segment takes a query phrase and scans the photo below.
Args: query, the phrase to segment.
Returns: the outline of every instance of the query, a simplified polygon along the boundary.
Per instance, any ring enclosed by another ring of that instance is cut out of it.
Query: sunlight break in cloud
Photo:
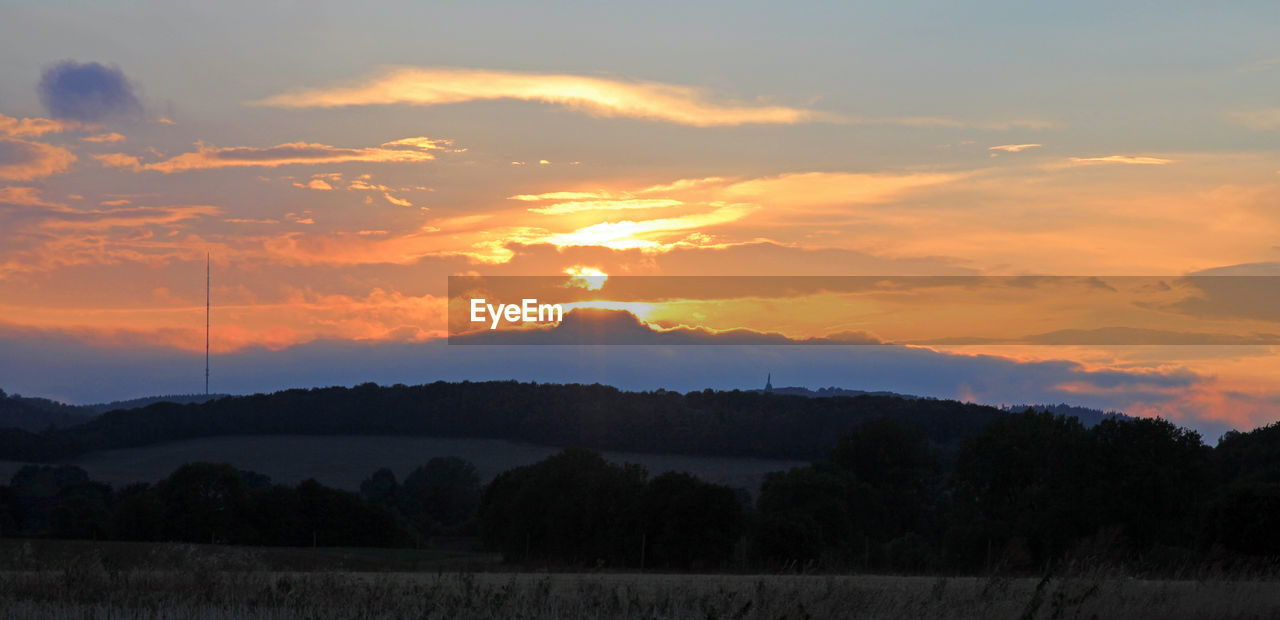
[[[670,218],[636,221],[603,222],[566,233],[548,235],[539,239],[534,238],[526,241],[549,243],[558,247],[581,246],[600,246],[615,250],[636,249],[655,251],[668,247],[652,237],[662,235],[734,222],[761,208],[757,205],[747,204],[735,204],[718,207],[714,211]]]
[[[398,67],[356,85],[310,89],[268,97],[252,104],[288,108],[325,107],[396,104],[435,105],[484,100],[511,99],[561,105],[600,117],[624,117],[663,121],[701,127],[752,124],[792,124],[832,119],[819,112],[783,106],[766,106],[737,102],[713,102],[700,89],[678,85],[563,74],[548,74],[476,69]]]
[[[383,143],[380,147],[348,148],[301,142],[283,144],[268,148],[240,147],[219,148],[197,142],[197,151],[180,155],[154,163],[142,163],[138,157],[116,153],[93,156],[106,166],[128,168],[134,171],[156,171],[164,173],[182,172],[191,170],[249,166],[268,167],[296,164],[328,164],[350,162],[419,162],[436,159],[431,150],[445,150],[446,141],[423,138],[410,138]]]
[[[1101,157],[1083,158],[1072,157],[1068,159],[1073,163],[1078,164],[1086,164],[1109,163],[1133,165],[1165,165],[1173,162],[1173,160],[1152,157],[1136,156],[1113,155]]]

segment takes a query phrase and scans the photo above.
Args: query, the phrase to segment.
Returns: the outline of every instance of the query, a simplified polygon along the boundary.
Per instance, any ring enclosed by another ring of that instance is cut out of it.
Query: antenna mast
[[[210,306],[210,288],[211,264],[209,252],[206,255],[206,340],[205,395],[209,395],[209,377],[210,373],[209,366],[209,352]]]

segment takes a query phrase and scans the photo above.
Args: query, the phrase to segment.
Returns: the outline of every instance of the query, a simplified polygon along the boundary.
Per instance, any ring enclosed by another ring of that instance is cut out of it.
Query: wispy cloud
[[[119,133],[111,132],[109,133],[105,133],[92,135],[81,138],[81,141],[92,143],[114,143],[123,142],[126,140],[125,136]]]
[[[388,192],[383,192],[384,198],[390,203],[397,206],[406,207],[414,206],[411,201],[395,197]]]
[[[421,162],[436,159],[431,150],[442,150],[446,141],[433,141],[423,137],[385,143],[378,147],[350,148],[303,142],[289,143],[266,148],[246,147],[221,148],[199,143],[195,152],[186,153],[153,163],[144,163],[136,156],[117,153],[92,156],[106,166],[127,168],[136,171],[154,171],[170,173],[231,167],[272,167],[297,164],[329,164],[351,162]]]
[[[1007,144],[1003,145],[993,146],[988,148],[989,151],[997,151],[1015,153],[1028,149],[1042,147],[1042,144]]]
[[[1073,157],[1069,158],[1070,163],[1083,165],[1094,164],[1115,164],[1138,165],[1165,165],[1173,162],[1174,160],[1153,157],[1139,156],[1112,155],[1107,156],[1083,158]]]
[[[523,194],[510,196],[509,199],[514,200],[536,202],[534,201],[555,200],[582,200],[608,198],[610,194],[602,192],[560,191],[556,192],[549,192],[538,194]]]
[[[669,199],[633,199],[611,200],[596,200],[561,202],[542,207],[529,208],[528,211],[546,215],[557,215],[591,211],[641,209],[646,209],[676,206],[683,204],[681,201]]]
[[[477,69],[398,67],[354,85],[310,89],[268,97],[252,104],[288,108],[407,104],[429,106],[483,100],[509,99],[547,103],[577,109],[597,117],[626,117],[669,122],[701,127],[752,124],[790,124],[830,120],[824,113],[794,107],[763,105],[731,101],[715,101],[700,89],[679,85],[567,74],[551,74]]]

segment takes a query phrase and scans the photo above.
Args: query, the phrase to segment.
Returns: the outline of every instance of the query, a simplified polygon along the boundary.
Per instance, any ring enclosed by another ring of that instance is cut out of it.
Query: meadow
[[[1273,618],[1280,609],[1280,592],[1274,574],[1225,574],[1208,569],[1167,579],[1140,579],[1103,566],[1074,566],[1047,577],[764,574],[698,574],[513,572],[490,555],[407,550],[311,549],[257,549],[200,545],[0,540],[0,615],[6,617],[219,618],[229,616],[267,618],[518,618],[1075,618]]]

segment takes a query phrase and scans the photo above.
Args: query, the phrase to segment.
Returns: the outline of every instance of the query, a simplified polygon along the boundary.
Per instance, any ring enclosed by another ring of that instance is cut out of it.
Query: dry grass
[[[1280,582],[1205,574],[1196,580],[1139,580],[1101,568],[1081,569],[1055,578],[767,575],[573,574],[441,572],[283,572],[269,569],[257,551],[177,545],[155,545],[151,561],[124,566],[93,551],[48,561],[19,547],[0,572],[0,615],[7,617],[159,618],[250,617],[273,618],[746,618],[1262,618],[1280,615]]]

